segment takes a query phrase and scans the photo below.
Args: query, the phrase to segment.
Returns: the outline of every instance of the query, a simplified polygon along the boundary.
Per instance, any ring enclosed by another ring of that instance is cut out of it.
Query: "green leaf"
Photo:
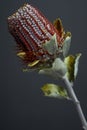
[[[68,32],[66,33],[66,37],[63,43],[63,56],[66,57],[68,53],[70,47],[71,39],[71,34],[72,33]]]
[[[48,68],[42,69],[38,72],[41,74],[44,74],[49,75],[55,78],[61,77],[65,75],[67,71],[66,65],[65,64],[60,58],[56,58],[53,63],[51,68]]]
[[[59,58],[56,58],[54,62],[53,63],[52,69],[61,76],[64,76],[67,70],[65,63]]]
[[[76,55],[74,68],[74,77],[76,78],[78,71],[79,60],[82,54],[80,53]]]
[[[52,40],[46,41],[47,42],[43,44],[43,48],[49,52],[49,54],[53,54],[51,55],[56,54],[57,49],[58,51],[58,46],[57,41],[56,34],[54,34],[51,39]]]
[[[55,84],[45,84],[41,89],[43,92],[45,96],[56,98],[60,98],[63,99],[61,98],[69,99],[68,93],[67,93],[66,89],[62,87]]]
[[[67,57],[64,59],[64,63],[65,63],[67,67],[67,71],[68,70],[66,74],[70,82],[73,82],[76,78],[78,70],[79,59],[81,55],[82,54],[78,54],[75,56],[71,55]]]

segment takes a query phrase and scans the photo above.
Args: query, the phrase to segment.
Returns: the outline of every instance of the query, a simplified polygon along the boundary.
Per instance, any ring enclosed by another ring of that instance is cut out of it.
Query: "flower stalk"
[[[66,76],[64,76],[63,79],[66,85],[66,88],[69,94],[69,95],[73,102],[75,106],[77,111],[82,124],[83,129],[86,130],[87,130],[87,122],[84,115],[81,107],[80,102],[77,98],[77,97],[73,89],[73,84],[70,83]]]

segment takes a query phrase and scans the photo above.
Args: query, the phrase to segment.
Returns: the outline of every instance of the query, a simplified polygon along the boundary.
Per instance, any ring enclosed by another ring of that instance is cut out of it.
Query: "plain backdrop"
[[[87,0],[1,0],[0,3],[0,61],[0,116],[0,130],[66,130],[72,130],[76,129],[78,130],[82,130],[81,123],[75,108],[71,102],[65,100],[61,100],[50,98],[44,97],[40,89],[43,84],[48,83],[59,83],[63,85],[64,85],[60,80],[56,81],[51,78],[44,75],[39,75],[35,72],[26,73],[22,72],[22,67],[23,67],[19,60],[16,56],[15,47],[16,44],[12,36],[8,33],[7,17],[12,14],[21,6],[25,3],[29,3],[41,10],[46,17],[52,22],[59,16],[62,20],[63,24],[66,31],[71,31],[72,35],[72,40],[71,47],[69,53],[70,54],[75,54],[81,52],[82,56],[80,60],[78,76],[74,84],[74,89],[81,103],[82,108],[87,119]]]

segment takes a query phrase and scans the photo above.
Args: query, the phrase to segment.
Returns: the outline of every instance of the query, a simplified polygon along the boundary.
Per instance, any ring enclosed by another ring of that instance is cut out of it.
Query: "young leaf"
[[[56,58],[54,62],[53,63],[52,69],[56,72],[61,76],[64,76],[67,71],[66,65],[65,64],[60,58]]]
[[[63,48],[63,56],[66,57],[68,53],[70,47],[71,39],[71,34],[72,33],[68,32],[66,33],[66,37],[64,41]]]
[[[79,60],[81,56],[81,53],[80,53],[76,55],[74,68],[74,77],[76,78],[78,71]]]
[[[57,41],[56,34],[56,33],[52,36],[51,40],[45,42],[47,43],[43,44],[44,49],[46,49],[47,50],[49,54],[54,55],[52,54],[56,54],[56,52],[58,49]]]
[[[49,75],[55,78],[58,77],[56,78],[64,76],[66,74],[67,70],[65,63],[59,58],[56,58],[53,63],[51,68],[45,68],[39,71],[40,74],[44,74]]]
[[[62,22],[60,18],[57,18],[53,23],[53,24],[57,30],[61,38],[65,33],[64,29],[62,23]]]
[[[61,98],[69,99],[68,94],[65,88],[57,85],[55,84],[45,84],[41,89],[43,92],[45,96],[56,98],[60,98],[63,99]]]
[[[67,67],[67,71],[68,70],[66,74],[70,82],[73,82],[75,79],[77,75],[78,69],[79,59],[81,55],[82,54],[78,54],[75,56],[71,55],[67,57],[64,59],[64,63],[65,63]]]

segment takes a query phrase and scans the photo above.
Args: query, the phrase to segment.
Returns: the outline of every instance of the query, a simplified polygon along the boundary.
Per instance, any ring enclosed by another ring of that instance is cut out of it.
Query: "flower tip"
[[[21,52],[17,53],[17,56],[21,58],[25,58],[23,57],[27,54],[24,52]]]

